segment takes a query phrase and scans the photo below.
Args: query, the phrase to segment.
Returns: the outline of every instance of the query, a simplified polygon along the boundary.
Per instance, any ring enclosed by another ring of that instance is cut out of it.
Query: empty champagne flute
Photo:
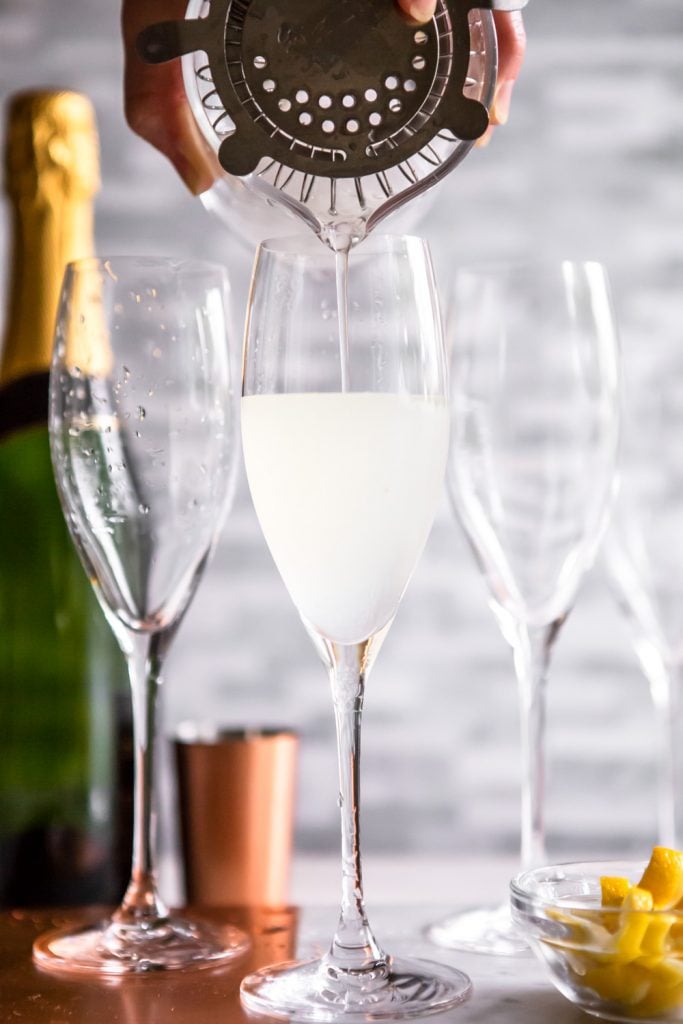
[[[451,501],[490,590],[490,607],[513,652],[520,699],[522,766],[521,856],[523,869],[545,862],[543,805],[545,688],[552,647],[571,608],[583,576],[595,559],[613,494],[618,431],[618,367],[616,333],[606,274],[600,264],[567,262],[502,266],[458,271],[454,281],[447,332],[451,353],[451,445],[447,478]],[[440,946],[513,956],[527,947],[514,930],[507,905],[455,915],[428,928],[429,937]]]
[[[242,1001],[250,1011],[319,1022],[400,1019],[443,1011],[468,997],[470,980],[453,968],[419,960],[397,960],[384,951],[369,926],[364,904],[359,833],[359,772],[360,732],[365,683],[428,536],[442,488],[448,443],[446,367],[435,286],[427,247],[420,239],[375,237],[351,252],[348,266],[313,238],[263,243],[255,263],[246,331],[242,409],[242,435],[246,470],[256,513],[277,567],[330,676],[337,728],[342,836],[342,899],[339,923],[328,953],[320,959],[274,966],[247,977],[241,984]]]
[[[680,741],[683,718],[683,555],[680,538],[683,515],[683,468],[679,449],[683,434],[683,358],[678,329],[683,311],[681,292],[681,266],[663,266],[652,276],[644,274],[624,299],[623,378],[624,427],[620,463],[620,487],[604,547],[604,561],[612,588],[628,620],[634,649],[650,688],[655,714],[655,744],[658,761],[656,802],[659,843],[679,850],[683,841],[683,747]]]
[[[34,960],[47,969],[110,975],[206,966],[243,953],[247,938],[235,928],[220,930],[170,914],[157,892],[154,858],[154,786],[155,708],[165,657],[214,547],[231,496],[238,452],[237,401],[232,387],[227,343],[226,278],[223,269],[210,264],[153,258],[115,257],[82,261],[68,266],[59,309],[50,385],[49,428],[55,476],[66,519],[80,557],[111,628],[128,662],[132,695],[135,754],[134,823],[132,877],[122,903],[110,918],[79,930],[57,930],[40,936],[34,946]]]

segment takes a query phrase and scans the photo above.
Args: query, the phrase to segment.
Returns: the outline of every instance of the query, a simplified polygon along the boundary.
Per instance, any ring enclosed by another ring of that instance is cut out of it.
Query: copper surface
[[[187,902],[216,906],[279,906],[287,903],[293,829],[297,736],[289,731],[235,731],[224,733],[209,741],[177,740],[175,745]]]
[[[86,977],[67,979],[39,970],[31,961],[31,945],[39,933],[69,923],[79,924],[102,916],[94,911],[47,912],[18,911],[0,914],[0,1021],[21,1024],[198,1024],[245,1024],[249,1019],[239,1005],[239,985],[243,976],[256,968],[293,958],[296,940],[297,910],[290,907],[265,909],[245,907],[219,910],[203,908],[198,916],[220,928],[221,924],[235,925],[249,933],[252,943],[251,951],[230,966],[198,971],[160,973],[102,981]]]

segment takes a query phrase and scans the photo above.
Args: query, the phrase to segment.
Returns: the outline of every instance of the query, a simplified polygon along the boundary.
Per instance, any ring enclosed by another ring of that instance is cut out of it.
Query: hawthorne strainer
[[[463,158],[488,125],[488,109],[495,85],[497,50],[491,9],[521,9],[527,0],[438,0],[434,17],[425,25],[410,24],[393,0],[191,0],[185,20],[160,23],[145,30],[139,38],[139,53],[152,64],[182,56],[186,91],[201,130],[215,150],[225,171],[270,202],[280,204],[306,221],[321,237],[339,244],[360,239],[390,212],[443,178]]]

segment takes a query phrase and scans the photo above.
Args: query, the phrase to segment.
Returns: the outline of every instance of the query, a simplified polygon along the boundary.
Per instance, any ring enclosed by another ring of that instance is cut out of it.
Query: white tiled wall
[[[680,0],[531,0],[528,10],[529,58],[515,96],[511,121],[485,151],[475,152],[445,185],[421,228],[432,240],[442,283],[456,263],[497,253],[591,256],[608,262],[625,332],[634,285],[643,273],[680,255],[683,244],[683,10]],[[425,555],[370,681],[364,741],[365,848],[381,852],[516,851],[518,818],[517,707],[510,655],[486,605],[486,593],[444,500]],[[337,848],[337,817],[333,727],[328,684],[264,547],[243,481],[220,548],[182,630],[168,665],[166,716],[169,727],[183,718],[210,717],[231,723],[282,723],[295,726],[303,735],[297,842],[304,852]],[[550,684],[548,812],[552,852],[561,854],[610,852],[647,845],[654,839],[654,745],[649,697],[629,647],[629,637],[599,574],[593,574],[559,640]],[[164,159],[127,131],[122,113],[117,0],[0,0],[0,96],[22,87],[61,84],[87,91],[97,105],[102,139],[104,187],[98,203],[99,252],[145,251],[208,256],[227,262],[234,276],[237,319],[241,314],[250,257],[185,191]]]

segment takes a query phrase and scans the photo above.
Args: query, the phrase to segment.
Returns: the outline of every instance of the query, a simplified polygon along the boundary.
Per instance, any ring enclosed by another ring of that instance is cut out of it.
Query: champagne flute
[[[624,433],[620,464],[620,488],[604,547],[604,560],[609,580],[630,625],[634,649],[650,688],[656,722],[658,839],[662,845],[680,849],[683,842],[683,749],[680,740],[683,717],[683,553],[679,539],[683,520],[683,469],[678,448],[683,431],[683,354],[674,324],[679,324],[683,310],[680,295],[680,268],[662,268],[656,283],[642,281],[625,299],[629,329],[624,338]]]
[[[490,590],[490,606],[506,641],[512,646],[520,699],[522,766],[521,857],[524,870],[545,861],[543,802],[545,689],[551,651],[585,574],[593,562],[605,527],[613,490],[618,431],[618,386],[616,334],[606,274],[600,264],[563,262],[559,264],[501,265],[456,273],[447,335],[451,346],[451,450],[447,477],[452,503]],[[507,906],[455,915],[429,928],[429,937],[441,946],[512,956],[527,949],[523,939],[514,931]]]
[[[255,263],[246,330],[242,410],[242,439],[247,475],[257,515],[275,563],[330,676],[337,728],[341,809],[342,895],[340,919],[329,952],[320,959],[275,966],[248,976],[241,984],[242,1001],[249,1011],[313,1021],[397,1019],[444,1011],[468,996],[470,980],[455,969],[419,960],[398,960],[385,953],[370,928],[364,905],[359,834],[359,765],[361,720],[365,683],[430,531],[445,472],[448,437],[445,358],[435,286],[427,247],[420,239],[376,237],[351,252],[348,267],[315,239],[278,240],[261,245]]]
[[[154,859],[154,799],[153,776],[156,701],[165,657],[215,544],[231,496],[238,451],[237,404],[232,388],[226,336],[226,278],[223,269],[209,264],[155,258],[115,257],[80,261],[68,266],[59,309],[50,385],[49,427],[54,471],[64,513],[76,547],[109,624],[127,660],[132,694],[135,753],[134,824],[132,877],[122,903],[109,919],[77,931],[59,930],[40,936],[34,946],[34,960],[49,970],[109,975],[205,966],[243,953],[247,938],[233,927],[219,933],[203,923],[170,915],[157,892]]]

